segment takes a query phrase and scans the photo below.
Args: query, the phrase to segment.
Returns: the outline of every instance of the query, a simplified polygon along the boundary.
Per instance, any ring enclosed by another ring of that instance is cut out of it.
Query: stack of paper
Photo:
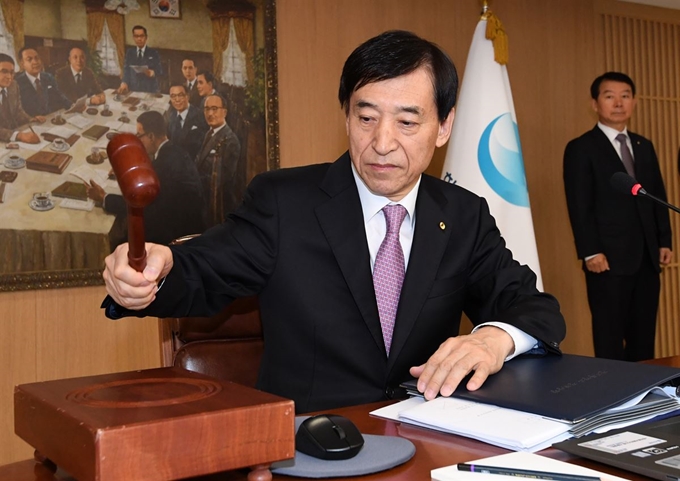
[[[528,470],[558,475],[549,477],[536,475],[529,477],[525,477],[518,475],[510,475],[514,481],[528,480],[535,481],[539,479],[559,479],[559,475],[567,475],[562,479],[568,479],[568,475],[593,477],[613,481],[627,481],[626,479],[591,469],[542,456],[534,454],[517,452],[495,456],[468,462],[470,464],[482,465],[486,466],[521,470]],[[432,481],[508,481],[508,475],[486,474],[487,473],[459,471],[456,465],[431,470],[431,477]]]
[[[674,388],[661,389],[657,387],[649,390],[629,401],[579,423],[571,423],[535,414],[457,398],[439,397],[431,401],[416,397],[373,411],[373,415],[475,439],[514,451],[536,452],[546,448],[557,442],[595,432],[604,432],[608,430],[627,426],[680,409],[680,402],[676,396]]]

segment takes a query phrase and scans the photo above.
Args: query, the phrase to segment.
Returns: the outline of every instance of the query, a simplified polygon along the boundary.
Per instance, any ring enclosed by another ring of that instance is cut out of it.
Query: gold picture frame
[[[261,171],[279,169],[278,89],[276,30],[276,0],[250,0],[254,5],[253,9],[254,15],[260,15],[255,28],[262,30],[255,33],[257,56],[260,67],[254,71],[260,71],[262,77],[258,83],[257,90],[263,97],[260,101],[262,133],[263,139],[254,141],[250,137],[247,141],[248,145],[258,145],[259,153],[258,167],[252,172],[251,166],[256,164],[248,158],[249,172],[248,179]],[[3,271],[0,266],[0,292],[5,292],[51,288],[63,288],[102,285],[103,256],[98,262],[102,266],[97,268],[79,268],[59,270]],[[34,246],[16,241],[17,231],[3,233],[1,203],[0,206],[0,264],[3,258],[13,259],[29,257],[38,251]],[[27,31],[25,44],[29,47],[30,41],[37,45],[43,59],[49,56],[53,49],[60,45],[75,42],[71,39],[45,38],[32,38]],[[190,9],[206,8],[206,15],[213,17],[210,10],[211,1],[188,5],[182,4],[184,17],[189,17]],[[153,48],[161,42],[157,38],[154,46],[154,26],[152,20],[147,27],[149,31],[150,44]],[[128,24],[126,19],[126,48],[132,45],[128,32],[135,23]],[[63,47],[59,58],[64,66],[68,48]],[[172,64],[175,78],[181,75],[181,69]],[[18,252],[14,252],[7,246],[12,244],[19,245]],[[181,29],[183,18],[171,23]],[[168,81],[160,90],[167,93]],[[90,5],[98,0],[88,0],[85,4]],[[31,22],[31,18],[24,18],[25,23]],[[43,60],[46,69],[49,62]]]

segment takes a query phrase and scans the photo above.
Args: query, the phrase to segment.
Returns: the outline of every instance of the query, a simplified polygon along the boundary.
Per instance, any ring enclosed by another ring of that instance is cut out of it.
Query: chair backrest
[[[178,366],[188,370],[205,374],[218,379],[227,380],[249,386],[255,386],[259,370],[264,345],[258,305],[256,296],[236,300],[215,316],[204,318],[199,317],[187,318],[171,318],[159,319],[159,330],[161,346],[161,363],[163,367]],[[190,236],[173,242],[177,244],[187,241]]]
[[[216,316],[205,318],[176,318],[160,319],[162,354],[162,366],[177,366],[188,370],[205,374],[215,378],[232,381],[243,385],[254,386],[256,382],[263,350],[263,338],[256,297],[236,300]]]

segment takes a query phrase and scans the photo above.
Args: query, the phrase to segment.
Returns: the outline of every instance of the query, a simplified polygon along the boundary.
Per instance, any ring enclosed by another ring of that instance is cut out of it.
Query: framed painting
[[[158,198],[145,209],[146,241],[164,243],[154,230],[154,225],[172,226],[173,236],[196,234],[222,221],[240,200],[248,182],[258,173],[279,168],[276,14],[275,0],[206,0],[187,2],[176,1],[138,0],[62,0],[53,2],[9,0],[0,7],[0,84],[6,87],[12,101],[20,103],[27,117],[15,118],[0,108],[0,292],[36,289],[101,285],[105,257],[127,238],[125,195],[120,191],[107,155],[107,143],[121,133],[136,134],[162,180],[162,158],[172,151],[196,180],[193,190],[178,192],[176,185],[161,180]],[[175,213],[188,203],[197,204],[202,222],[198,228]],[[30,78],[42,79],[39,94]],[[187,142],[179,130],[190,124]],[[228,141],[219,142],[220,132],[228,132]]]

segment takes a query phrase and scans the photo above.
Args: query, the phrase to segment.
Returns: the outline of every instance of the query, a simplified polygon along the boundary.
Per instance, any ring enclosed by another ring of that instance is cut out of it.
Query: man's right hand
[[[589,259],[585,261],[586,268],[591,272],[596,273],[601,273],[609,270],[609,266],[608,261],[605,255],[600,253]]]
[[[27,131],[25,132],[19,132],[16,137],[16,140],[22,142],[32,144],[37,144],[41,141],[37,134],[31,131]]]
[[[119,305],[132,310],[140,310],[148,306],[153,301],[158,290],[157,283],[169,273],[173,265],[173,258],[171,250],[166,246],[149,243],[145,243],[146,257],[146,266],[143,272],[138,272],[129,265],[128,256],[128,244],[126,243],[118,246],[114,252],[106,257],[103,275],[108,293]]]
[[[117,90],[117,93],[122,94],[124,94],[128,92],[128,85],[124,82],[122,82]]]

